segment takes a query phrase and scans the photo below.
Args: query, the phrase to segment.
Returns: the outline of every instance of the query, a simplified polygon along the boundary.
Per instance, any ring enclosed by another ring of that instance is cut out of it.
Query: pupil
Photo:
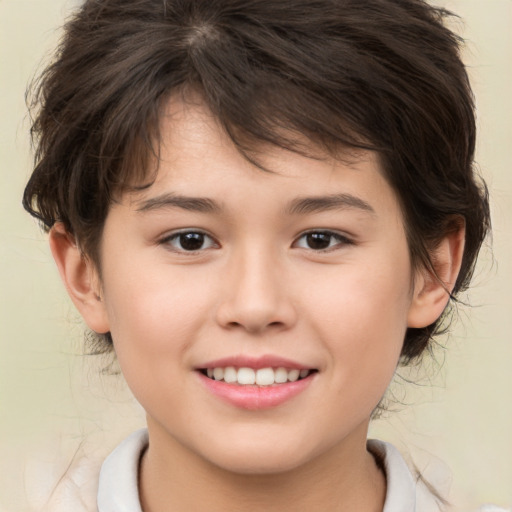
[[[201,249],[204,243],[204,235],[200,233],[186,233],[180,235],[180,243],[183,249],[190,251],[193,251]]]
[[[309,247],[313,249],[323,249],[328,248],[330,243],[331,235],[323,233],[311,233],[307,235],[307,242]]]

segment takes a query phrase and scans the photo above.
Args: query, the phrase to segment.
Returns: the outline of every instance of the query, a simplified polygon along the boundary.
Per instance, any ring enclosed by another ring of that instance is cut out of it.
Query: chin
[[[214,465],[226,471],[242,475],[266,475],[289,472],[305,464],[316,457],[313,450],[305,448],[303,442],[293,443],[269,438],[265,440],[259,439],[243,439],[238,442],[234,441],[227,446],[220,446],[214,451],[204,455]]]
[[[269,459],[264,455],[260,454],[250,458],[237,456],[226,458],[217,462],[217,466],[225,471],[236,474],[243,475],[263,476],[290,472],[301,466],[304,462],[303,458],[295,457],[273,457]]]

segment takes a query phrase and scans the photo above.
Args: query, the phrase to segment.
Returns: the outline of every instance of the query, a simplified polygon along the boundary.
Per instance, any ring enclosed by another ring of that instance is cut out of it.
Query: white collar
[[[119,445],[115,449],[107,458],[102,465],[99,477],[98,498],[97,497],[98,512],[142,512],[138,490],[138,479],[140,458],[147,446],[149,441],[147,429],[141,429],[133,433]]]
[[[142,512],[138,491],[138,478],[140,457],[148,445],[148,434],[146,429],[142,429],[133,433],[118,446],[109,456],[103,464],[100,472],[98,494],[98,512]],[[422,486],[416,482],[400,453],[391,444],[376,440],[368,440],[368,447],[371,453],[382,461],[386,475],[387,483],[386,501],[383,512],[418,512],[422,510],[430,512],[438,509],[436,502]],[[421,510],[417,506],[422,501]]]

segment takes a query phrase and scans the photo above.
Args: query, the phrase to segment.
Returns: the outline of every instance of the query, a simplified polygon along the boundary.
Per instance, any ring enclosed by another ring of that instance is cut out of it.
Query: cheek
[[[304,294],[307,304],[302,307],[312,312],[312,317],[321,319],[326,332],[348,331],[357,332],[365,338],[374,338],[380,330],[383,337],[387,334],[394,339],[393,332],[402,332],[407,322],[407,316],[411,301],[409,275],[406,264],[397,272],[390,263],[386,272],[379,272],[377,268],[373,269],[369,266],[350,265],[314,279],[314,286],[310,286],[308,292]],[[396,265],[400,269],[400,261]]]
[[[208,312],[207,303],[208,298],[205,293],[198,293],[197,287],[178,272],[166,273],[161,267],[159,273],[146,270],[139,272],[137,268],[128,269],[124,268],[113,274],[111,280],[105,283],[105,295],[112,336],[120,362],[126,357],[136,357],[142,360],[158,359],[166,354],[172,355],[170,361],[175,361],[177,354],[184,351],[194,340]],[[117,280],[116,275],[130,276],[128,280]]]
[[[407,326],[407,316],[410,304],[410,281],[408,277],[408,258],[397,262],[397,271],[393,265],[385,266],[388,272],[377,272],[377,264],[358,271],[354,268],[347,268],[335,278],[317,282],[317,286],[308,296],[308,308],[311,313],[311,321],[330,355],[332,367],[335,368],[333,378],[341,390],[349,388],[358,389],[359,399],[365,397],[371,402],[378,402],[392,379],[400,354]]]
[[[182,375],[181,366],[186,363],[189,349],[195,343],[200,327],[200,317],[204,315],[205,308],[199,303],[198,297],[191,288],[180,284],[180,280],[168,280],[161,274],[155,277],[145,272],[142,280],[133,272],[128,282],[121,282],[114,279],[105,284],[105,294],[116,356],[125,379],[134,395],[147,411],[159,410],[162,390],[168,389],[170,381],[175,392],[166,397],[168,407],[180,407],[180,397],[186,394],[186,381],[178,376]]]

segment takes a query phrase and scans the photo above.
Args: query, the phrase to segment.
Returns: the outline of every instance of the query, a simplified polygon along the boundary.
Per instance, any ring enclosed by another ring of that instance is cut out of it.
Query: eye
[[[203,232],[190,230],[191,231],[182,231],[171,235],[162,240],[161,244],[169,245],[174,251],[181,252],[196,252],[212,248],[218,245],[210,236]]]
[[[300,236],[294,244],[294,247],[302,248],[317,251],[324,251],[345,245],[351,245],[353,242],[347,237],[335,232],[327,231],[311,231]]]

